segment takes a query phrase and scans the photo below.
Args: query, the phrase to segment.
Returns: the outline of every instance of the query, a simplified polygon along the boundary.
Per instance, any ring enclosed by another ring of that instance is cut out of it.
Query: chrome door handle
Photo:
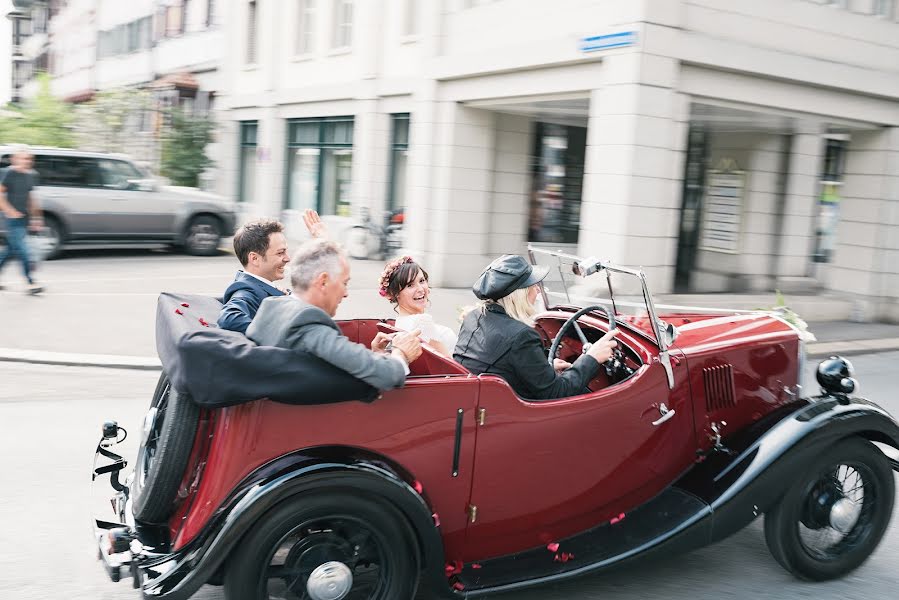
[[[663,403],[659,405],[659,410],[661,417],[655,421],[651,422],[653,426],[657,426],[664,423],[670,419],[675,416],[676,411],[672,409],[668,409],[666,405]]]

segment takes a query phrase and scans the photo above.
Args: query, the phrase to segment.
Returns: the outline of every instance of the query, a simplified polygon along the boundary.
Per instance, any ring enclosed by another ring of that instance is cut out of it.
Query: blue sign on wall
[[[636,44],[637,35],[637,31],[628,31],[611,34],[601,35],[582,38],[579,43],[579,49],[583,52],[592,52],[600,50],[630,46]]]

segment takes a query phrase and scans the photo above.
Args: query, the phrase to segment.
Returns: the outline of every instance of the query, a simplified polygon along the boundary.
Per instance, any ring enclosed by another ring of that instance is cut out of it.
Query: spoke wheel
[[[135,465],[134,480],[132,484],[133,514],[137,520],[156,523],[165,521],[174,509],[177,492],[189,458],[199,421],[199,409],[186,394],[182,394],[173,388],[167,376],[163,373],[160,377],[149,408],[141,427],[141,443]]]
[[[865,440],[853,438],[843,441],[827,450],[791,487],[777,506],[765,516],[766,541],[773,555],[783,567],[802,579],[825,580],[840,577],[861,565],[872,553],[881,539],[889,522],[894,502],[895,486],[891,468],[880,450]]]
[[[403,517],[393,509],[374,500],[363,500],[346,494],[317,494],[296,497],[273,509],[242,542],[230,559],[225,581],[226,597],[230,599],[311,600],[412,600],[417,586],[416,549],[413,535]]]

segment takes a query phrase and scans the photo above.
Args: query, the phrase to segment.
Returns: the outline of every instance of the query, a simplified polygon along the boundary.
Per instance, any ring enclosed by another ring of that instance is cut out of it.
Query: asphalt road
[[[139,425],[158,376],[152,372],[0,363],[0,544],[0,598],[21,600],[56,599],[110,600],[139,598],[127,581],[111,584],[96,557],[88,521],[92,508],[103,508],[103,499],[91,500],[89,471],[102,420],[115,418],[132,433],[121,447],[127,459],[135,456]],[[780,568],[768,554],[759,522],[715,546],[616,573],[582,578],[565,584],[498,596],[505,600],[611,600],[636,598],[674,600],[777,598],[781,599],[872,600],[895,598],[899,580],[899,515],[894,517],[886,538],[868,563],[844,580],[820,584],[799,583]],[[854,357],[863,393],[899,416],[899,400],[895,396],[895,369],[899,352]],[[194,598],[222,599],[221,590],[207,585]]]

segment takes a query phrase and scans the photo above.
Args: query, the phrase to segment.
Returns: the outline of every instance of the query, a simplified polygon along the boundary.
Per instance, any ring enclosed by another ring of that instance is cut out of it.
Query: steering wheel
[[[548,360],[549,364],[553,366],[553,362],[557,355],[558,348],[563,338],[569,327],[573,326],[582,343],[583,352],[587,351],[591,345],[582,331],[577,322],[578,318],[587,313],[598,310],[603,312],[606,316],[609,324],[609,331],[613,331],[617,326],[614,315],[603,306],[593,305],[581,309],[568,318],[560,328],[553,340],[550,349]],[[615,353],[621,352],[616,349]],[[612,360],[618,357],[613,356]]]

